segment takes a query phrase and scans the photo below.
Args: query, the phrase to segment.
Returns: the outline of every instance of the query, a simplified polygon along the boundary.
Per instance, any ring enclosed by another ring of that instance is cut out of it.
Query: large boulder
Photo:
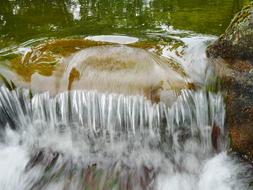
[[[34,47],[23,55],[19,55],[10,61],[10,68],[4,77],[8,80],[13,81],[15,85],[31,88],[33,92],[40,92],[49,91],[51,95],[68,90],[95,90],[106,93],[115,93],[129,95],[142,95],[155,102],[163,101],[169,103],[174,101],[180,93],[181,89],[190,88],[195,88],[194,84],[190,82],[182,67],[174,60],[160,56],[156,51],[150,51],[156,47],[149,44],[135,43],[126,45],[82,39],[58,39],[56,40],[51,40]],[[14,75],[18,74],[16,81]]]
[[[234,18],[231,22],[225,33],[226,34],[221,35],[218,40],[214,42],[211,46],[208,47],[207,51],[207,55],[210,57],[234,58],[245,59],[252,59],[253,57],[253,3],[251,3],[251,4],[243,8]]]
[[[227,122],[230,131],[231,147],[233,150],[238,152],[242,155],[245,156],[251,160],[253,160],[253,95],[253,78],[252,67],[249,62],[239,61],[235,61],[241,64],[247,66],[252,69],[239,70],[231,69],[231,67],[227,67],[227,71],[223,77],[223,86],[227,93]]]
[[[232,149],[251,160],[253,160],[253,3],[244,8],[235,16],[225,33],[215,42],[207,48],[207,55],[210,59],[210,62],[215,65],[216,70],[217,70],[222,82],[222,89],[226,93],[227,113],[227,126],[229,127],[231,144]]]

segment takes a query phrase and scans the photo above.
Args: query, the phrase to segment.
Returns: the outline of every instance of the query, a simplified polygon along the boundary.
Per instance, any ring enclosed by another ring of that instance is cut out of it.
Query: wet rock
[[[253,160],[253,124],[252,120],[253,116],[253,53],[253,4],[251,4],[242,9],[242,11],[237,14],[224,34],[207,49],[207,54],[210,58],[210,62],[214,65],[221,80],[221,88],[226,95],[227,112],[226,119],[226,123],[229,128],[230,133],[231,147],[233,150],[250,159]]]
[[[218,148],[219,139],[221,135],[221,131],[219,126],[215,123],[214,124],[212,130],[211,136],[213,148],[217,151],[219,147]]]
[[[253,124],[252,120],[253,116],[253,96],[252,98],[253,90],[253,74],[246,72],[241,72],[233,70],[231,76],[224,77],[224,86],[226,86],[227,94],[227,122],[230,129],[230,136],[232,149],[246,156],[250,159],[253,159]]]
[[[88,40],[80,39],[63,39],[59,40],[51,40],[34,47],[23,56],[18,56],[11,61],[10,64],[11,69],[15,72],[20,76],[21,76],[23,80],[30,82],[31,78],[34,73],[38,73],[43,76],[52,76],[55,71],[62,62],[64,58],[69,56],[74,53],[82,49],[97,46],[107,45],[111,43],[101,42],[97,42]]]
[[[158,56],[143,49],[124,46],[119,46],[112,45],[108,46],[104,46],[88,48],[78,52],[72,56],[68,61],[67,59],[66,69],[59,88],[66,89],[66,83],[69,89],[80,89],[97,90],[101,92],[110,92],[131,95],[143,95],[155,101],[160,101],[160,93],[165,90],[169,91],[186,88],[187,84],[182,76],[169,67],[167,62]]]
[[[162,57],[151,49],[156,49],[153,43],[139,42],[127,45],[122,45],[105,42],[92,41],[84,39],[60,39],[58,40],[52,40],[33,48],[23,56],[17,57],[11,61],[10,65],[12,70],[19,75],[34,92],[41,92],[48,91],[53,95],[66,90],[96,90],[101,92],[118,93],[128,95],[143,95],[155,102],[158,102],[165,97],[170,97],[169,102],[173,102],[182,89],[186,88],[193,89],[195,85],[190,82],[180,65],[174,60]]]
[[[247,59],[252,59],[253,57],[253,3],[251,3],[251,4],[245,7],[236,15],[223,35],[220,36],[218,40],[213,43],[212,45],[207,48],[207,56],[212,57],[232,58]]]
[[[73,54],[81,50],[92,47],[97,47],[107,45],[116,45],[115,43],[95,41],[90,40],[86,39],[58,39],[56,40],[50,40],[37,46],[31,48],[31,50],[22,55],[17,56],[11,60],[10,65],[10,69],[17,73],[24,80],[30,82],[31,78],[34,73],[38,73],[44,76],[52,76],[55,71],[65,58],[67,58]],[[156,43],[146,42],[137,42],[132,44],[128,44],[129,47],[138,48],[148,50],[160,55],[162,50]],[[178,70],[181,74],[185,74],[182,68],[176,62],[170,61],[170,66]]]

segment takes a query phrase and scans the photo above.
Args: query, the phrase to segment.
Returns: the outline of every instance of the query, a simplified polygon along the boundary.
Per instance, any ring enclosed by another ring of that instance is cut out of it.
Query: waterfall
[[[18,89],[11,91],[4,87],[0,87],[0,123],[1,127],[0,136],[1,147],[0,156],[0,185],[1,189],[137,189],[170,189],[174,190],[183,189],[210,189],[216,183],[221,183],[220,188],[231,189],[240,187],[244,188],[238,177],[242,172],[246,172],[247,167],[242,167],[240,163],[236,163],[226,152],[226,132],[224,128],[225,108],[221,94],[214,94],[210,92],[183,90],[175,103],[168,107],[163,103],[155,104],[142,96],[128,96],[117,94],[101,93],[94,91],[72,91],[59,94],[54,97],[50,97],[49,93],[37,94],[32,97],[28,90]],[[210,179],[211,172],[215,172],[216,167],[218,177]],[[7,173],[2,172],[9,166]]]
[[[200,139],[207,147],[210,146],[210,139],[206,139],[211,135],[205,133],[210,133],[214,124],[218,125],[221,131],[221,137],[224,136],[224,124],[225,110],[222,96],[201,91],[195,92],[188,90],[182,90],[178,99],[172,106],[168,107],[162,102],[158,103],[154,103],[142,96],[126,96],[118,94],[107,94],[94,91],[73,91],[62,93],[53,98],[50,97],[49,93],[37,94],[30,99],[28,91],[21,89],[10,91],[5,87],[1,87],[0,94],[0,107],[2,114],[0,119],[2,128],[6,126],[17,131],[21,132],[36,128],[37,130],[41,129],[46,130],[57,130],[61,128],[71,128],[75,125],[84,130],[88,131],[91,137],[101,138],[113,144],[114,138],[125,137],[131,137],[140,134],[147,134],[149,136],[162,136],[166,131],[166,138],[172,136],[179,130],[183,130],[191,136],[198,134]],[[160,135],[161,129],[164,132]]]

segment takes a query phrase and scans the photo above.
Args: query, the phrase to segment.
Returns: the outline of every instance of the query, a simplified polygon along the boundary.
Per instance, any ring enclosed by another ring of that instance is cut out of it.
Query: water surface
[[[161,36],[161,25],[172,26],[178,29],[185,30],[190,30],[198,33],[213,34],[217,35],[224,32],[234,14],[240,10],[249,0],[129,0],[52,0],[36,1],[22,0],[2,0],[0,3],[0,47],[5,47],[9,44],[13,44],[23,42],[32,39],[42,37],[62,37],[80,35],[86,36],[88,35],[121,34],[144,38],[155,38],[159,36],[166,39],[166,35]]]

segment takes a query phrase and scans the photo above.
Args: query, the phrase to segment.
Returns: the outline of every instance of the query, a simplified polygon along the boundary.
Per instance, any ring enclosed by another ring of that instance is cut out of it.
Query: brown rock
[[[221,133],[220,127],[216,125],[218,124],[214,123],[212,130],[212,131],[211,135],[213,148],[217,151],[219,147],[218,148],[218,143]]]
[[[222,81],[221,88],[226,95],[227,112],[226,119],[226,124],[229,128],[231,144],[232,149],[251,160],[253,160],[253,5],[252,3],[237,14],[224,34],[207,49],[207,55],[210,59],[210,62],[214,65],[221,80]],[[216,147],[216,130],[212,132],[213,146]]]

